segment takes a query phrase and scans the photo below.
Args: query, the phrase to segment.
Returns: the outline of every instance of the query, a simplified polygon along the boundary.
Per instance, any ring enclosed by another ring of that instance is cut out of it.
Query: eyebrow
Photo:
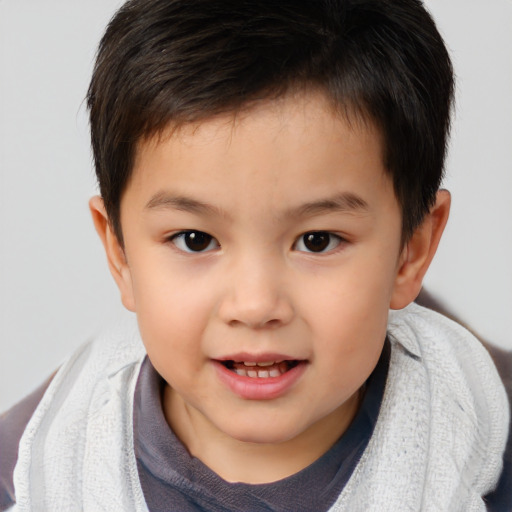
[[[331,197],[306,203],[296,208],[291,209],[286,212],[286,216],[311,216],[334,212],[343,213],[368,213],[370,209],[369,204],[361,197],[353,193],[347,192],[340,193]]]
[[[147,210],[174,209],[197,214],[210,215],[224,215],[224,212],[214,206],[192,198],[180,195],[175,195],[165,192],[158,192],[149,200],[145,207],[146,211]]]
[[[297,207],[291,208],[285,211],[284,217],[311,216],[334,212],[345,213],[368,213],[370,209],[368,203],[361,197],[353,193],[348,192],[344,192],[334,196],[306,203]],[[155,194],[148,202],[145,207],[146,210],[173,209],[201,215],[208,215],[227,216],[225,211],[215,206],[183,195],[175,195],[162,191]]]

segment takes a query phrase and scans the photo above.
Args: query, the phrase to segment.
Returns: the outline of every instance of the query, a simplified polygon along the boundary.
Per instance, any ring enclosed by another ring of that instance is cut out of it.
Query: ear
[[[448,219],[451,201],[450,193],[446,190],[440,190],[437,194],[436,203],[422,223],[416,230],[401,252],[396,279],[390,303],[391,309],[402,309],[415,300],[420,291],[424,277],[436,252],[440,240]]]
[[[123,305],[130,311],[135,311],[135,305],[131,275],[129,266],[124,251],[112,229],[106,212],[102,198],[99,196],[93,196],[89,202],[89,206],[95,228],[103,244],[105,250],[110,271],[120,291]]]

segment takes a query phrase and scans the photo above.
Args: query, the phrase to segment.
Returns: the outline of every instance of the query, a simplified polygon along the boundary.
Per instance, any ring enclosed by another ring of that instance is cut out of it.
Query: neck
[[[339,408],[327,415],[304,431],[290,439],[275,443],[263,443],[249,442],[231,437],[215,427],[198,411],[187,404],[167,385],[164,394],[164,411],[167,422],[192,456],[197,458],[213,471],[226,481],[258,484],[274,482],[295,474],[313,463],[330,449],[347,429],[357,412],[360,402],[360,391],[356,392]]]

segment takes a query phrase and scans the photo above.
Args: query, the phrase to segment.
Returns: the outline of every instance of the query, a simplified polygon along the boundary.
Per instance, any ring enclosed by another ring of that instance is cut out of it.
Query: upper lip
[[[217,361],[253,362],[257,363],[262,362],[271,362],[292,361],[303,360],[303,358],[294,357],[289,355],[282,354],[276,353],[267,353],[253,354],[242,352],[239,353],[223,356],[216,358]]]

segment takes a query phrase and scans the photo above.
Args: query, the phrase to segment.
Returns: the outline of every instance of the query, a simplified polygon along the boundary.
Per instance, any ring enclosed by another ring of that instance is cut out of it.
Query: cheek
[[[345,400],[359,389],[374,370],[380,356],[386,335],[388,309],[370,301],[365,301],[363,296],[356,297],[352,296],[348,303],[344,300],[337,303],[337,307],[323,309],[323,315],[318,316],[319,321],[317,331],[320,335],[315,351],[321,373],[321,378],[330,385],[326,391],[330,395],[333,389],[344,391]]]
[[[179,272],[171,271],[164,265],[146,265],[133,274],[133,285],[136,304],[136,311],[140,332],[150,358],[159,371],[165,368],[174,366],[173,361],[180,360],[185,365],[198,362],[197,354],[201,352],[202,337],[211,313],[212,304],[205,287],[198,287]]]
[[[137,315],[145,318],[149,318],[158,324],[174,324],[178,330],[185,321],[192,316],[196,317],[204,306],[207,297],[205,292],[206,288],[193,273],[184,272],[184,265],[178,265],[168,256],[166,250],[153,250],[142,251],[131,260],[131,267],[133,287],[136,304]]]
[[[349,381],[356,381],[362,376],[364,381],[374,367],[379,357],[386,334],[390,295],[392,290],[393,276],[392,265],[388,263],[384,265],[374,259],[370,266],[361,258],[358,265],[348,265],[327,279],[318,279],[311,281],[309,289],[310,293],[304,296],[305,302],[302,309],[309,312],[308,322],[322,348],[318,354],[325,359],[325,366],[332,377]]]
[[[377,327],[381,330],[386,327],[390,299],[392,292],[394,280],[394,267],[392,262],[385,262],[376,258],[367,260],[364,255],[345,265],[341,266],[333,271],[310,279],[308,285],[304,286],[303,299],[305,304],[302,309],[314,311],[310,317],[319,319],[318,324],[334,331],[338,330],[342,333],[351,332],[353,336],[357,331],[368,332]]]

